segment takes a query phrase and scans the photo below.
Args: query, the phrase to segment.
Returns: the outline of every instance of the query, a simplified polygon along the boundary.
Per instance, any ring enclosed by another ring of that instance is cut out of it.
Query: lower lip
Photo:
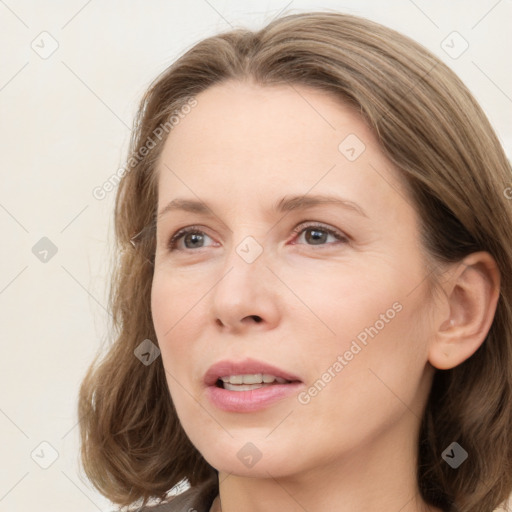
[[[251,412],[263,409],[293,394],[296,394],[303,385],[302,383],[291,383],[289,384],[275,384],[248,391],[231,391],[215,386],[209,386],[206,390],[207,396],[212,403],[221,410],[232,412]]]

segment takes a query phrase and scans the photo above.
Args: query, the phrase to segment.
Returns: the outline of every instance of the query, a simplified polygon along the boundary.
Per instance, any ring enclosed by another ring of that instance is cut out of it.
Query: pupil
[[[188,235],[188,239],[189,241],[192,240],[192,243],[195,244],[195,242],[199,241],[200,242],[202,237],[200,234],[196,233],[192,233]]]
[[[309,242],[310,241],[316,242],[320,241],[320,242],[324,241],[323,238],[328,235],[320,230],[318,230],[313,228],[306,231],[310,233],[313,235],[309,236],[305,235]]]

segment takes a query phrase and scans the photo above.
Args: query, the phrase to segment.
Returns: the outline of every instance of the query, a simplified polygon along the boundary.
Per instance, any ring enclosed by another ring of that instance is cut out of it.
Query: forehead
[[[176,152],[185,146],[188,150],[193,146],[195,159],[221,157],[226,160],[233,160],[238,157],[246,159],[257,154],[259,163],[264,159],[282,157],[293,159],[294,155],[298,158],[310,154],[317,160],[319,150],[334,154],[338,152],[338,140],[343,133],[351,130],[365,140],[373,139],[371,132],[359,116],[330,93],[298,85],[261,86],[251,83],[230,81],[213,86],[197,96],[197,105],[171,132],[166,142],[167,152]]]
[[[218,197],[220,202],[228,200],[231,204],[248,205],[248,201],[275,203],[276,198],[289,194],[324,193],[338,192],[375,208],[382,208],[392,202],[400,202],[400,177],[382,153],[376,138],[359,115],[332,95],[323,91],[297,85],[261,86],[250,83],[228,82],[211,87],[197,96],[197,104],[169,134],[159,161],[159,204],[183,196],[204,199]]]

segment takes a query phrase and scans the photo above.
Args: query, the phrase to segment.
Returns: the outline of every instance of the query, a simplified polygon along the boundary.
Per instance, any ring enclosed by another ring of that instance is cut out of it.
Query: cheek
[[[179,341],[186,333],[186,326],[190,325],[189,318],[191,314],[193,293],[184,293],[178,283],[162,272],[155,271],[152,285],[151,298],[151,308],[153,323],[157,337],[165,369],[173,374],[180,368],[187,344]]]
[[[179,271],[170,272],[164,269],[156,269],[153,280],[151,294],[151,309],[153,322],[159,346],[171,393],[179,393],[180,385],[191,381],[193,377],[197,377],[197,361],[209,356],[195,341],[201,339],[204,335],[208,316],[205,311],[205,302],[209,287],[200,279],[192,279],[181,276]]]
[[[153,321],[157,334],[162,341],[172,340],[177,330],[183,330],[185,326],[191,327],[193,325],[189,318],[194,315],[194,311],[198,307],[207,290],[207,286],[202,282],[201,278],[188,276],[184,271],[167,268],[163,264],[155,268],[151,293],[151,308]]]
[[[305,349],[309,351],[342,351],[350,349],[350,342],[358,337],[362,343],[387,330],[403,313],[404,293],[398,277],[394,279],[385,275],[390,269],[383,268],[378,271],[366,264],[363,268],[348,264],[346,265],[315,267],[309,274],[307,269],[283,275],[283,279],[294,295],[286,293],[283,298],[286,303],[286,321],[291,321],[290,325],[301,325],[297,332],[309,333],[298,338],[306,343]]]
[[[323,432],[324,439],[315,441],[325,447],[326,453],[367,443],[384,432],[394,428],[403,417],[413,422],[422,416],[422,400],[425,389],[422,384],[426,358],[418,355],[423,349],[414,350],[414,344],[419,345],[419,340],[412,337],[410,322],[413,315],[412,307],[406,305],[383,329],[368,335],[365,345],[356,337],[339,335],[333,344],[322,343],[317,350],[309,350],[308,355],[310,369],[308,387],[297,399],[298,404],[294,413],[295,420],[307,422],[309,432]],[[354,322],[344,322],[340,319],[338,323],[339,328]]]
[[[190,389],[187,380],[190,376],[192,369],[188,366],[195,360],[194,349],[194,344],[188,342],[193,334],[186,329],[195,323],[189,323],[193,315],[189,302],[190,293],[183,295],[170,279],[166,279],[160,273],[155,272],[151,294],[151,309],[153,322],[157,338],[169,392],[179,418],[182,424],[188,424],[187,417],[190,417],[190,409],[194,402],[186,391]]]
[[[294,291],[297,295],[305,297],[310,311],[295,315],[298,323],[296,332],[300,333],[300,366],[306,370],[309,384],[313,386],[312,394],[323,392],[323,388],[329,388],[333,394],[325,393],[324,399],[335,402],[350,389],[360,397],[365,396],[377,406],[387,395],[393,401],[392,389],[405,389],[404,398],[414,399],[415,385],[421,376],[426,364],[429,335],[428,326],[424,320],[426,315],[426,300],[419,289],[412,293],[410,283],[422,274],[408,276],[392,268],[368,266],[364,275],[353,269],[335,281],[331,276],[316,273],[315,288],[307,287],[302,281],[294,280]]]
[[[347,303],[346,313],[353,313],[344,319],[341,311],[337,321],[338,335],[333,343],[320,343],[316,350],[309,353],[310,366],[316,370],[309,374],[309,386],[299,402],[317,412],[309,415],[314,421],[324,425],[337,425],[342,422],[348,427],[346,432],[357,432],[363,420],[369,429],[390,426],[400,415],[409,411],[421,417],[421,395],[423,391],[422,381],[427,363],[427,344],[429,333],[421,320],[424,313],[422,302],[402,297],[400,301],[388,302],[397,296],[392,295],[382,302],[369,302],[362,307]]]

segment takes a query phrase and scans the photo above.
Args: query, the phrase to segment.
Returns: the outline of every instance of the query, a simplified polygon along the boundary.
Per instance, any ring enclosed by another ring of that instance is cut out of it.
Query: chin
[[[209,449],[202,446],[197,448],[208,463],[217,470],[221,472],[238,476],[257,478],[281,477],[297,470],[296,450],[292,453],[276,452],[275,447],[264,446],[263,442],[238,441],[232,438],[231,442],[224,445],[216,444],[214,449]],[[293,462],[293,467],[287,467]]]

